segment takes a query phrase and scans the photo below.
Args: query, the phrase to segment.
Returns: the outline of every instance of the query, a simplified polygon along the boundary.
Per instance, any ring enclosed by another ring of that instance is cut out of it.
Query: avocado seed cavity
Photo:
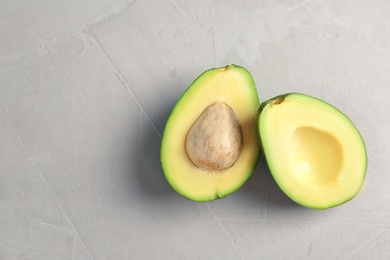
[[[185,146],[187,154],[193,163],[198,167],[204,170],[213,171],[221,171],[229,168],[236,162],[240,155],[243,145],[243,139],[240,125],[234,112],[229,106],[224,103],[219,101],[207,107],[191,127],[187,135]]]

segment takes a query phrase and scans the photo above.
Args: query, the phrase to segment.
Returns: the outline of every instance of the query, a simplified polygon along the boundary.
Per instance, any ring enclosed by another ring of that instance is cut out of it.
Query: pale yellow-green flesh
[[[264,152],[271,171],[278,184],[287,195],[302,205],[314,208],[323,209],[339,205],[353,198],[359,191],[364,181],[367,161],[365,145],[358,131],[349,119],[338,110],[322,101],[307,96],[296,94],[287,95],[283,102],[277,105],[271,102],[264,107],[259,119],[259,126]]]
[[[255,116],[259,103],[255,86],[249,73],[244,68],[234,66],[226,69],[216,69],[208,71],[201,75],[185,93],[176,105],[166,125],[161,148],[162,164],[167,180],[176,191],[187,198],[198,201],[207,201],[226,196],[240,187],[250,176],[257,162],[259,154],[259,147],[257,137],[257,128]],[[200,169],[194,165],[187,155],[185,148],[186,136],[190,128],[206,107],[220,100],[230,106],[236,115],[241,126],[243,141],[243,147],[240,156],[233,166],[220,172],[212,172]]]

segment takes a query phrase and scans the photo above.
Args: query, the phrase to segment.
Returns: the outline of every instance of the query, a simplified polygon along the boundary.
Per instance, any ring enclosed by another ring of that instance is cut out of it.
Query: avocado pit
[[[190,159],[195,165],[201,169],[211,171],[221,171],[230,168],[239,158],[243,145],[243,139],[240,125],[234,112],[228,105],[219,101],[207,107],[191,127],[187,135],[185,145],[186,151]]]

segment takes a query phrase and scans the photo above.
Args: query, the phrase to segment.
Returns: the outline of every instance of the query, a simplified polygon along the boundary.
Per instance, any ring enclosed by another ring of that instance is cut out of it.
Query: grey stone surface
[[[124,0],[50,1],[2,0],[0,4],[0,259],[390,259],[390,149],[390,107],[388,99],[390,92],[390,2],[385,0],[265,1],[132,1]],[[281,93],[300,92],[316,96],[338,107],[354,121],[366,142],[369,159],[367,177],[360,195],[345,205],[324,211],[310,210],[296,205],[281,192],[273,180],[262,157],[250,180],[238,191],[224,199],[206,203],[195,203],[182,198],[173,191],[164,179],[159,160],[160,141],[166,120],[176,101],[193,80],[206,69],[223,66],[231,63],[241,65],[250,70],[256,82],[261,102]]]

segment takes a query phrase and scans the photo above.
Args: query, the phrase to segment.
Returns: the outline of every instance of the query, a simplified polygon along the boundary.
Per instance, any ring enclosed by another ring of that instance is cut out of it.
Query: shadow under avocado
[[[137,155],[133,158],[133,162],[136,166],[136,173],[139,186],[139,191],[142,197],[156,199],[168,196],[175,196],[177,195],[169,185],[164,176],[161,166],[160,158],[161,138],[159,134],[162,135],[165,124],[175,104],[176,100],[170,100],[165,102],[166,106],[162,108],[158,111],[158,118],[160,119],[155,126],[159,132],[158,134],[151,124],[147,123],[140,131],[142,131],[140,144]]]
[[[273,178],[263,154],[261,154],[256,168],[252,175],[244,186],[243,188],[250,188],[251,192],[247,199],[253,201],[253,203],[261,208],[266,207],[270,210],[274,209],[277,210],[308,210],[295,202],[288,197],[279,187]]]

